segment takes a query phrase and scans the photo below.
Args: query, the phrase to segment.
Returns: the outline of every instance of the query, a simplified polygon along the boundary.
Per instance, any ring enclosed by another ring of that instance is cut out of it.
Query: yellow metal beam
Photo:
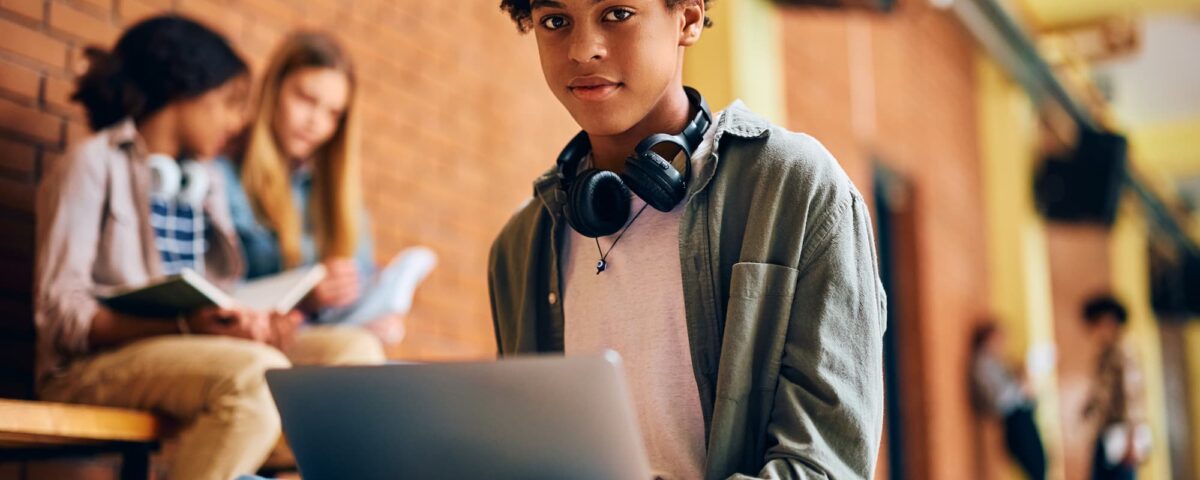
[[[1019,0],[1019,6],[1034,25],[1040,29],[1052,29],[1083,24],[1114,16],[1130,16],[1161,12],[1193,12],[1200,11],[1200,0]]]
[[[1196,175],[1200,174],[1200,118],[1191,120],[1139,126],[1130,131],[1130,140],[1132,152],[1132,162],[1140,168],[1153,169],[1173,176]]]

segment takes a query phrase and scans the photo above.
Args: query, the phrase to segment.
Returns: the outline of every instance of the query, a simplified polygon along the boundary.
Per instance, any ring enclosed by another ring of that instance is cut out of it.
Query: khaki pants
[[[255,472],[279,441],[281,431],[280,420],[264,378],[265,370],[300,365],[380,364],[385,360],[382,344],[371,334],[362,328],[327,326],[302,330],[286,355],[273,347],[241,339],[211,336],[167,336],[144,340],[76,361],[61,375],[44,382],[39,392],[44,400],[149,410],[173,418],[183,426],[177,437],[177,453],[168,466],[169,480],[224,480]]]

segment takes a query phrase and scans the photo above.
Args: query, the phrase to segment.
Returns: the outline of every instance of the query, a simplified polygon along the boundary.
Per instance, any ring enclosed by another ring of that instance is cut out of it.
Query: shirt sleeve
[[[883,393],[882,338],[886,325],[886,304],[876,262],[870,218],[863,200],[856,192],[829,215],[819,231],[823,232],[809,247],[813,253],[801,265],[781,364],[780,377],[768,426],[765,464],[758,477],[774,479],[843,478],[867,478],[872,477],[882,433]],[[732,478],[749,478],[738,474]]]
[[[35,263],[35,319],[38,335],[49,339],[54,348],[66,355],[81,355],[89,352],[88,339],[93,319],[100,305],[93,295],[94,282],[92,276],[106,203],[107,172],[105,163],[96,149],[82,148],[68,154],[43,178],[38,191],[36,209],[36,241],[38,246]]]

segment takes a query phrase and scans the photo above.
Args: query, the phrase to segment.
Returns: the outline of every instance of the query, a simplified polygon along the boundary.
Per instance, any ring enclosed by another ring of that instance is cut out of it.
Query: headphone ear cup
[[[178,162],[169,156],[160,154],[152,154],[147,157],[147,161],[152,173],[152,183],[151,192],[153,196],[162,199],[174,199],[181,189],[182,173]]]
[[[686,183],[680,172],[658,154],[652,151],[647,151],[641,154],[632,156],[626,159],[624,173],[622,177],[624,181],[632,191],[654,208],[662,212],[669,212],[686,196]]]
[[[601,170],[591,170],[582,174],[573,181],[568,191],[568,197],[565,212],[569,225],[575,230],[586,237],[595,238],[611,235],[619,231],[628,220],[631,208],[630,193],[620,176],[612,172]]]
[[[183,183],[182,188],[177,197],[179,201],[194,207],[201,205],[208,193],[210,185],[210,179],[206,167],[197,161],[187,161],[182,164],[181,171],[182,169]]]

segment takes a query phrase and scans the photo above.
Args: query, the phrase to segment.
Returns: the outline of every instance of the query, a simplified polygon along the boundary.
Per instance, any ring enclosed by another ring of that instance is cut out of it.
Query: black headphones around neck
[[[611,235],[620,230],[627,222],[631,213],[630,190],[658,211],[669,212],[685,197],[691,168],[691,156],[703,141],[705,134],[712,123],[712,115],[707,103],[698,91],[685,85],[684,89],[690,105],[698,111],[682,132],[674,135],[661,133],[649,136],[637,145],[633,154],[626,159],[624,171],[621,175],[608,171],[593,168],[577,173],[579,165],[591,150],[588,134],[582,131],[571,140],[558,157],[557,166],[560,187],[566,194],[565,214],[568,224],[582,235],[593,238]],[[687,158],[683,175],[666,159],[651,149],[663,143],[671,143],[680,147]]]

